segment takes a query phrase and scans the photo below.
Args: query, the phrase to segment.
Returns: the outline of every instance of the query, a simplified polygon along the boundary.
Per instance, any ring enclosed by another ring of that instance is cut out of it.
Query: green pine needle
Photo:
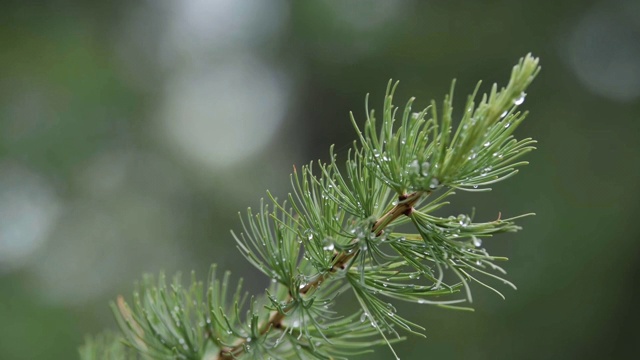
[[[489,186],[517,174],[519,167],[528,163],[519,159],[534,148],[535,141],[528,138],[517,140],[513,133],[526,117],[528,112],[520,111],[528,86],[539,72],[538,59],[528,54],[514,67],[508,84],[500,89],[494,84],[489,93],[478,97],[480,82],[465,102],[461,119],[453,120],[453,87],[440,105],[432,101],[430,106],[418,112],[412,112],[413,97],[401,108],[394,106],[393,95],[399,83],[388,83],[380,122],[368,105],[365,124],[361,128],[351,113],[358,140],[349,152],[345,163],[339,162],[332,148],[330,162],[310,164],[294,170],[291,179],[293,188],[286,201],[279,201],[269,194],[256,213],[251,210],[242,219],[242,232],[232,234],[243,257],[271,280],[263,296],[251,297],[242,290],[242,282],[232,286],[229,274],[218,277],[214,265],[206,283],[198,282],[193,275],[190,285],[183,286],[178,275],[169,286],[162,274],[157,281],[149,276],[144,278],[130,306],[121,296],[112,306],[122,332],[120,337],[109,335],[89,339],[80,351],[82,359],[259,359],[344,359],[370,351],[373,345],[394,343],[403,340],[405,333],[422,335],[423,327],[397,312],[394,303],[405,302],[471,311],[457,304],[472,300],[471,284],[476,283],[502,296],[499,287],[514,285],[502,277],[506,272],[495,263],[507,258],[492,255],[482,246],[496,234],[521,230],[514,221],[525,215],[485,222],[473,222],[474,214],[463,214],[440,217],[433,213],[446,207],[456,190],[487,191]],[[338,304],[345,293],[358,301],[361,310],[346,314]],[[395,231],[399,225],[411,230]]]

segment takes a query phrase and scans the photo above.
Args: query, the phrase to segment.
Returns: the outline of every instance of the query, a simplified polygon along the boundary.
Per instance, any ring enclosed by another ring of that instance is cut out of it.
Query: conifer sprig
[[[92,359],[100,351],[126,358],[165,359],[217,359],[256,358],[342,359],[369,351],[372,345],[383,343],[389,345],[404,338],[403,332],[421,334],[424,328],[397,313],[394,303],[401,301],[461,309],[459,303],[472,300],[470,283],[476,282],[503,296],[490,282],[515,286],[501,277],[505,271],[495,263],[506,258],[489,255],[482,242],[495,234],[520,230],[514,221],[521,216],[484,222],[473,222],[473,213],[444,217],[437,215],[457,190],[486,192],[488,186],[514,175],[525,162],[518,159],[534,148],[532,139],[515,140],[513,133],[528,114],[520,111],[528,86],[539,71],[538,60],[528,54],[514,67],[508,85],[500,89],[495,85],[477,101],[480,83],[465,103],[461,118],[454,128],[453,111],[453,87],[440,106],[434,102],[419,112],[412,112],[413,98],[401,109],[392,104],[397,82],[388,84],[380,123],[366,104],[367,118],[361,131],[352,113],[351,118],[359,140],[349,152],[344,167],[331,148],[331,161],[313,163],[294,170],[291,179],[293,189],[284,202],[269,194],[256,213],[250,209],[242,221],[242,232],[233,233],[239,250],[248,261],[271,280],[263,296],[251,297],[242,291],[241,282],[231,291],[229,273],[218,279],[214,265],[206,284],[193,279],[189,287],[183,287],[177,276],[169,286],[162,276],[157,284],[148,276],[134,295],[132,308],[120,297],[113,307],[126,344],[140,355],[133,355],[101,338],[89,341],[81,353],[84,359]],[[343,293],[353,294],[361,309],[353,314],[345,313],[337,304]],[[447,271],[455,275],[456,281],[451,282],[444,277]],[[463,289],[465,297],[451,297]]]

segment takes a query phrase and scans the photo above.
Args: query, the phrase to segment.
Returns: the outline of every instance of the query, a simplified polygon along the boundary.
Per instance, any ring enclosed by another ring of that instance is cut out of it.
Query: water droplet
[[[439,181],[436,177],[432,178],[430,183],[429,188],[432,189],[432,190],[437,188],[439,184]]]
[[[505,122],[504,128],[508,128],[511,124],[508,122],[506,124]]]
[[[419,173],[420,169],[420,168],[418,160],[413,160],[409,165],[408,164],[409,172],[415,174]]]
[[[252,338],[251,337],[247,337],[246,340],[247,342],[251,342],[252,340]]]
[[[428,171],[430,167],[430,163],[428,162],[423,162],[421,165],[421,172],[422,176],[428,176]]]
[[[486,142],[484,145],[484,147],[488,147],[492,144],[490,142]]]
[[[473,188],[476,189],[478,188],[478,185],[473,185]]]
[[[526,93],[522,92],[519,96],[518,98],[514,99],[513,103],[517,106],[517,105],[521,105],[524,101],[526,96]]]
[[[425,304],[427,303],[426,300],[422,299],[419,299],[418,302],[420,304]]]
[[[465,227],[470,224],[471,220],[468,216],[464,214],[460,214],[457,219],[458,219],[459,224],[463,227]]]
[[[508,112],[506,109],[500,116],[501,119],[507,116]]]
[[[478,238],[474,236],[473,238],[473,242],[474,246],[479,247],[482,245],[482,239]]]
[[[476,263],[476,265],[480,266],[481,264],[482,266],[482,262],[479,260],[477,260]]]
[[[185,339],[184,338],[180,338],[179,340],[179,344],[184,344],[185,343]]]
[[[369,315],[365,312],[363,313],[362,314],[360,318],[360,322],[364,322],[368,316]]]

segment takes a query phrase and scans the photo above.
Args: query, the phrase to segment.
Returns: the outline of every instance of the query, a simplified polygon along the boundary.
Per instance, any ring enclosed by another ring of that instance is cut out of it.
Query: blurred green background
[[[540,57],[543,71],[531,87],[524,107],[532,111],[517,135],[539,139],[539,150],[527,156],[532,164],[489,194],[462,194],[448,210],[453,215],[476,208],[479,221],[534,211],[539,215],[522,220],[525,231],[484,242],[492,253],[508,256],[507,271],[520,290],[505,289],[506,302],[481,287],[475,287],[475,313],[454,312],[431,307],[399,306],[397,310],[427,327],[427,339],[412,338],[396,347],[402,359],[579,359],[627,357],[636,352],[640,267],[639,177],[640,91],[640,2],[634,0],[568,1],[256,1],[214,0],[97,2],[58,0],[35,5],[22,1],[3,1],[0,28],[0,359],[74,359],[85,334],[116,327],[107,304],[119,293],[129,294],[143,272],[196,270],[202,279],[212,261],[248,279],[250,291],[260,294],[267,282],[240,257],[227,230],[239,228],[236,212],[257,204],[267,189],[284,196],[292,165],[328,157],[329,144],[341,149],[355,138],[347,117],[350,109],[362,121],[365,94],[371,92],[371,105],[379,109],[388,78],[401,80],[396,105],[415,95],[423,107],[431,98],[442,99],[453,77],[457,78],[458,109],[477,80],[504,83],[514,62],[529,51]],[[391,358],[388,349],[379,347],[376,358]]]

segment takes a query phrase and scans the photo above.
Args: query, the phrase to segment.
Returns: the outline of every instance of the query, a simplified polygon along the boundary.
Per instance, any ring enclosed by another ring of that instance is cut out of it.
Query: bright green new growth
[[[469,215],[439,217],[433,213],[446,205],[456,189],[468,191],[490,190],[486,186],[514,175],[524,162],[517,159],[534,148],[532,139],[516,140],[512,134],[528,114],[517,110],[524,100],[526,89],[539,71],[538,59],[528,55],[513,68],[508,85],[499,90],[496,85],[475,104],[478,87],[467,100],[461,120],[453,132],[452,106],[453,88],[440,107],[434,102],[421,112],[412,112],[413,97],[401,110],[391,103],[397,83],[388,85],[381,121],[376,120],[373,111],[368,110],[363,130],[352,120],[360,141],[350,150],[345,167],[339,166],[332,150],[330,163],[304,166],[292,174],[293,191],[285,202],[270,196],[256,213],[250,209],[244,219],[242,232],[234,234],[239,249],[246,259],[271,280],[265,296],[250,297],[241,288],[242,281],[232,287],[229,272],[218,278],[214,265],[206,283],[193,279],[188,287],[181,285],[179,275],[168,285],[162,275],[158,281],[145,277],[130,306],[120,296],[113,307],[123,335],[120,340],[111,334],[89,340],[81,350],[82,359],[231,359],[235,358],[276,359],[341,359],[370,351],[371,345],[382,343],[391,344],[402,339],[402,331],[419,334],[424,328],[397,314],[393,302],[401,301],[463,309],[455,304],[471,299],[470,282],[476,282],[502,295],[484,282],[491,279],[515,287],[495,273],[505,273],[495,262],[506,258],[491,256],[482,246],[482,240],[495,234],[520,230],[510,218],[475,224]],[[354,293],[361,307],[357,313],[344,314],[337,305],[339,294]],[[447,270],[456,276],[456,282],[448,283],[443,276]],[[463,299],[445,297],[461,290],[467,294]]]

